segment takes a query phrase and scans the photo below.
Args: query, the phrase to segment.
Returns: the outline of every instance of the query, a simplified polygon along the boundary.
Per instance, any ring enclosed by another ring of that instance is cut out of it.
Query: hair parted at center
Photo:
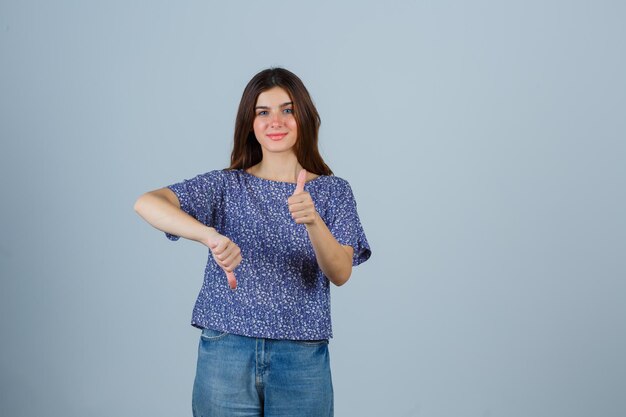
[[[320,175],[333,175],[332,171],[325,163],[319,152],[318,145],[318,136],[321,119],[306,88],[301,80],[294,73],[282,68],[270,68],[260,72],[253,77],[244,89],[236,118],[234,136],[234,144],[231,156],[231,163],[229,169],[246,169],[259,163],[262,159],[262,149],[255,136],[253,129],[253,123],[256,116],[255,108],[257,100],[260,94],[275,87],[280,87],[286,91],[293,103],[294,116],[297,126],[297,139],[293,149],[298,161],[303,168],[310,172]]]

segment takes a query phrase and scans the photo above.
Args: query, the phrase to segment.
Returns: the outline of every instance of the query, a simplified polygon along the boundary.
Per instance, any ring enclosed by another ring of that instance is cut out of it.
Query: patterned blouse
[[[280,339],[307,340],[327,339],[332,337],[329,281],[320,269],[304,225],[295,223],[289,212],[287,200],[294,192],[296,184],[263,179],[240,170],[215,170],[167,187],[177,195],[183,210],[204,224],[214,228],[237,244],[241,248],[242,262],[235,270],[237,289],[230,289],[224,272],[217,264],[209,251],[203,284],[194,307],[191,324],[195,326],[247,336]],[[337,241],[354,249],[353,265],[358,265],[370,257],[371,251],[358,216],[352,191],[347,181],[335,176],[319,176],[305,184],[305,191],[310,193],[317,211]],[[170,240],[179,240],[177,236],[166,234]]]

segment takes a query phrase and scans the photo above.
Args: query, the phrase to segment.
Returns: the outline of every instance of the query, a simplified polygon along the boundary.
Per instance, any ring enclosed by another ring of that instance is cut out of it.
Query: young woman
[[[333,394],[327,344],[332,335],[330,315],[330,282],[340,287],[350,278],[352,267],[367,260],[371,252],[357,213],[355,201],[348,182],[335,176],[320,155],[317,147],[320,118],[306,88],[298,77],[285,69],[271,68],[256,74],[245,88],[237,114],[231,163],[229,169],[212,171],[143,195],[136,202],[135,209],[146,221],[174,240],[183,237],[208,246],[209,255],[202,286],[193,311],[192,325],[202,329],[193,394],[193,416],[333,416]]]

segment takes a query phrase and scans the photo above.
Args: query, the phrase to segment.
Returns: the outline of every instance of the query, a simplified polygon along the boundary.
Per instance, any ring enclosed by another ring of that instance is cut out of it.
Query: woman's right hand
[[[220,234],[213,228],[205,225],[192,216],[181,210],[178,198],[174,192],[167,188],[163,188],[146,193],[138,198],[134,207],[137,213],[155,228],[167,233],[200,242],[209,248],[219,266],[225,271],[229,285],[232,289],[236,289],[236,280],[233,271],[242,260],[239,247],[227,237]]]
[[[232,241],[229,238],[214,231],[208,236],[206,244],[212,252],[213,257],[219,266],[225,271],[228,282],[231,289],[235,289],[237,285],[236,278],[233,271],[239,265],[242,260],[240,248]]]

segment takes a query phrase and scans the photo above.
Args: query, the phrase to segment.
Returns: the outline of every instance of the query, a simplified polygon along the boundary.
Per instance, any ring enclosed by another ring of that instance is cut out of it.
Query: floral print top
[[[168,186],[177,196],[183,210],[204,224],[212,227],[235,242],[241,248],[242,262],[235,270],[238,286],[234,291],[229,288],[225,274],[209,253],[202,286],[193,310],[192,325],[252,337],[301,340],[318,340],[332,337],[329,281],[320,269],[304,225],[295,223],[289,213],[287,200],[294,192],[296,184],[262,179],[241,170],[217,170]],[[305,191],[310,193],[317,211],[337,241],[354,249],[353,265],[358,265],[370,258],[371,252],[359,218],[353,193],[347,181],[335,176],[319,176],[305,184]],[[169,239],[178,240],[177,236],[166,234]]]

